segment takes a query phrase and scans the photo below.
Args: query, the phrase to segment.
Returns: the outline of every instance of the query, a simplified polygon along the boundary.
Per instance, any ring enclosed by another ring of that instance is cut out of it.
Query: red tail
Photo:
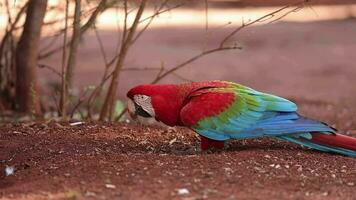
[[[312,137],[311,141],[318,144],[325,145],[333,147],[338,147],[342,148],[356,151],[356,138],[340,134],[324,134],[316,132],[314,132],[313,134],[312,132]]]

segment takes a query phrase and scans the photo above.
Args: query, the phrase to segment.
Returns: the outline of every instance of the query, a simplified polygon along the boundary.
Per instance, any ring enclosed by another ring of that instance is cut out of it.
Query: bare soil
[[[184,128],[146,127],[130,124],[90,123],[74,126],[68,124],[53,122],[37,122],[33,123],[6,124],[0,125],[0,199],[182,199],[186,200],[201,199],[334,199],[351,200],[356,199],[356,159],[352,158],[313,151],[298,146],[268,138],[232,142],[226,152],[199,152],[199,139],[196,134]],[[241,52],[223,52],[203,59],[193,64],[194,68],[187,68],[178,72],[185,77],[193,80],[213,79],[232,80],[249,85],[257,89],[277,94],[294,100],[299,106],[300,113],[326,122],[336,127],[343,133],[356,137],[356,68],[355,64],[356,32],[355,20],[305,23],[282,23],[252,28],[240,34],[234,39],[245,48]],[[204,48],[204,28],[167,28],[149,30],[139,41],[131,51],[125,67],[146,67],[159,66],[162,60],[169,66],[179,63]],[[103,68],[94,36],[87,36],[82,46],[76,80],[78,88],[96,83]],[[139,83],[148,83],[156,72],[140,72],[128,71],[122,74],[123,80],[120,85],[120,96],[123,97],[127,89]],[[108,31],[101,34],[110,56],[114,51],[116,33]],[[41,81],[47,82],[56,76],[41,69]],[[13,175],[5,176],[5,167],[14,166],[16,170]],[[47,60],[45,64],[55,66],[60,60],[59,54],[57,59]],[[209,41],[214,42],[223,34],[218,31],[212,35]],[[163,82],[177,82],[182,81],[171,75]]]
[[[135,125],[100,123],[91,123],[75,126],[53,122],[44,123],[11,124],[3,125],[0,143],[1,172],[3,173],[6,166],[15,166],[16,172],[8,177],[1,173],[0,186],[0,198],[5,199],[191,199],[349,199],[355,199],[356,179],[356,159],[308,150],[294,145],[270,139],[260,139],[231,142],[229,148],[222,152],[200,152],[198,139],[195,134],[189,130],[181,128],[171,129],[155,127],[143,127]],[[179,194],[181,189],[187,189],[189,194]]]

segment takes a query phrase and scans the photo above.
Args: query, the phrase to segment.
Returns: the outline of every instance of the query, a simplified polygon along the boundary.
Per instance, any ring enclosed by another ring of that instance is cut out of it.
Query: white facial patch
[[[135,95],[134,98],[134,102],[137,104],[145,111],[153,117],[155,117],[155,112],[152,105],[151,101],[151,97],[144,95]]]

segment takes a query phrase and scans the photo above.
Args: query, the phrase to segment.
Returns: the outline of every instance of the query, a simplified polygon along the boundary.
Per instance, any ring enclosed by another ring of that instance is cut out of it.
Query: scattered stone
[[[303,170],[303,167],[301,165],[297,165],[298,167],[297,171],[300,172],[304,171]]]
[[[177,138],[175,138],[169,141],[169,145],[173,145],[172,144],[177,141]]]
[[[5,175],[8,176],[13,175],[15,171],[15,167],[13,166],[6,166],[5,171]]]
[[[190,193],[188,189],[184,188],[179,188],[181,189],[177,189],[177,191],[178,195],[185,195]]]
[[[226,171],[224,172],[230,173],[234,171],[230,168],[228,167],[227,167],[223,169]]]
[[[111,184],[105,184],[105,187],[109,189],[115,189],[117,187],[115,185]]]
[[[347,185],[350,186],[354,186],[356,184],[353,182],[348,182]]]
[[[70,123],[70,126],[76,126],[84,124],[86,122],[83,122],[79,121],[81,122],[76,122]]]
[[[93,192],[87,191],[85,194],[86,197],[93,197],[97,195]]]

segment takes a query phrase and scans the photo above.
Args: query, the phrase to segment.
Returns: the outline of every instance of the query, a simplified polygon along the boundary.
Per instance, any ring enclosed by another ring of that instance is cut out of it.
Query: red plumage
[[[313,134],[312,132],[312,137],[311,141],[318,144],[334,147],[338,147],[342,148],[356,151],[356,138],[347,136],[346,135],[336,134],[329,134],[331,135],[314,132]]]
[[[151,102],[156,114],[156,119],[170,126],[184,125],[180,118],[180,113],[182,108],[189,102],[190,98],[199,93],[204,91],[204,88],[223,87],[229,86],[226,82],[216,81],[208,81],[206,82],[196,82],[184,84],[176,85],[171,84],[163,85],[140,85],[128,91],[127,96],[132,99],[135,94],[141,94],[146,95],[151,97],[152,101]],[[231,98],[225,100],[222,96],[217,99],[223,103],[216,102],[208,105],[204,105],[204,103],[200,103],[200,106],[204,106],[204,109],[199,109],[199,112],[192,113],[192,118],[186,121],[192,124],[203,117],[202,113],[205,109],[210,112],[210,114],[220,109],[224,102],[225,102]]]
[[[184,124],[188,126],[196,124],[198,121],[205,117],[208,117],[216,115],[224,111],[224,109],[230,105],[234,101],[235,97],[235,95],[231,93],[207,93],[207,94],[200,96],[198,96],[190,100],[184,107],[181,111],[182,120],[183,124]],[[203,91],[199,91],[200,94]]]

